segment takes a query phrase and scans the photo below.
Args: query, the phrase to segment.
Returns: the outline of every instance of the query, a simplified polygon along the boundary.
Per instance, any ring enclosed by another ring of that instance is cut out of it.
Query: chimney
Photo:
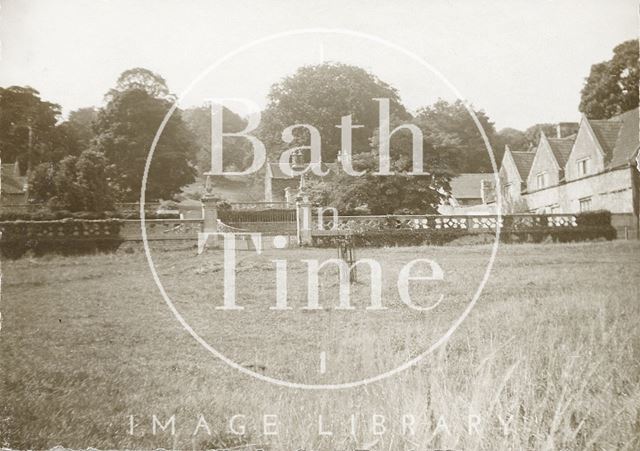
[[[556,126],[556,132],[557,138],[562,138],[562,127],[560,123],[559,122]]]

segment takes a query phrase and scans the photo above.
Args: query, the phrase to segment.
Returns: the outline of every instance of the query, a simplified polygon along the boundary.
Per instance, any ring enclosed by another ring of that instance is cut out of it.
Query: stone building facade
[[[574,213],[596,210],[607,210],[614,214],[615,220],[624,224],[624,229],[633,228],[634,233],[638,233],[639,195],[640,179],[636,161],[640,145],[638,108],[606,120],[593,120],[583,116],[576,133],[569,136],[558,136],[551,138],[542,133],[537,147],[528,152],[514,152],[507,148],[500,169],[500,188],[506,213]],[[494,200],[488,204],[496,204]]]

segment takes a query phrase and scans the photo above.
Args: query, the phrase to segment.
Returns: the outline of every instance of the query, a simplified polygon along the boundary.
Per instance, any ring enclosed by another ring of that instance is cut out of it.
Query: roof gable
[[[630,163],[633,159],[637,150],[640,141],[639,136],[639,123],[638,108],[608,119],[602,120],[596,120],[584,119],[596,143],[598,148],[602,153],[603,158],[606,168],[613,168]]]
[[[620,115],[613,119],[620,121],[621,125],[617,138],[612,150],[608,166],[612,168],[629,163],[634,157],[640,143],[639,132],[639,109],[637,108]]]
[[[589,120],[592,129],[605,155],[605,159],[610,158],[612,154],[622,125],[622,121],[611,119],[609,120]]]
[[[535,157],[535,152],[516,152],[512,151],[511,156],[515,166],[522,181],[526,180],[528,176]]]
[[[548,138],[547,141],[554,157],[559,167],[559,168],[563,168],[567,162],[575,141],[575,135],[565,138]]]

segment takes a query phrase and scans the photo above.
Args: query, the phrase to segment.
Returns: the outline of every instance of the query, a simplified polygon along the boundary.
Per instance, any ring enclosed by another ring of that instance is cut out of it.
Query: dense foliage
[[[127,71],[134,80],[129,83],[121,78],[118,82],[118,88],[109,92],[107,105],[99,112],[95,124],[96,137],[93,148],[104,155],[114,167],[112,183],[120,201],[135,201],[139,199],[145,164],[154,138],[165,116],[173,104],[165,98],[166,86],[147,87],[148,77]],[[194,164],[196,153],[196,146],[194,138],[184,122],[180,110],[176,110],[169,119],[157,144],[150,167],[146,188],[147,199],[168,199],[180,191],[181,187],[193,181],[195,173]],[[145,83],[138,82],[139,77],[143,79]],[[154,97],[160,93],[163,97]],[[150,80],[157,81],[156,77]]]
[[[211,170],[211,106],[202,106],[186,109],[182,115],[189,130],[193,133],[197,147],[196,164],[199,175]],[[250,165],[252,156],[250,142],[240,137],[226,137],[224,141],[223,154],[223,167],[227,172],[241,171]],[[223,133],[242,131],[246,126],[246,120],[227,108],[223,106]]]
[[[268,150],[270,160],[276,160],[283,150],[302,145],[307,145],[309,140],[308,132],[300,130],[294,131],[294,141],[289,144],[283,142],[281,136],[283,129],[295,124],[309,124],[318,129],[322,138],[322,162],[334,162],[341,145],[341,130],[336,127],[340,122],[341,116],[352,115],[352,123],[364,126],[353,131],[353,151],[366,151],[369,147],[369,141],[378,125],[378,102],[373,98],[388,98],[390,103],[390,115],[400,120],[410,119],[410,115],[401,103],[397,90],[362,68],[350,65],[335,63],[325,63],[320,65],[301,67],[292,75],[273,85],[268,95],[268,104],[262,115],[260,136]]]
[[[43,163],[35,167],[30,176],[30,196],[34,201],[46,204],[51,208],[73,211],[102,211],[114,209],[114,192],[111,182],[115,169],[108,165],[106,158],[103,154],[93,150],[86,150],[78,157],[70,155],[57,162]]]
[[[18,162],[22,173],[26,172],[41,161],[48,161],[52,152],[58,147],[64,145],[67,140],[65,135],[56,125],[60,115],[60,106],[41,99],[38,91],[30,87],[11,86],[7,88],[0,88],[0,157],[3,163],[9,163]]]
[[[606,119],[637,107],[639,103],[639,61],[640,53],[638,40],[634,39],[622,43],[613,49],[613,56],[610,60],[592,65],[590,73],[581,92],[581,98],[579,109],[589,117],[595,119]]]

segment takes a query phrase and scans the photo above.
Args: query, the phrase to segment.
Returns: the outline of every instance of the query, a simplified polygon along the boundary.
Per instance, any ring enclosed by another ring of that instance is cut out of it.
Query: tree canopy
[[[337,127],[342,116],[352,114],[353,125],[364,125],[353,131],[353,147],[355,152],[368,150],[369,141],[378,125],[378,102],[373,98],[388,98],[390,102],[390,115],[401,120],[410,119],[410,115],[401,103],[397,90],[362,68],[340,63],[326,63],[318,65],[301,67],[292,75],[273,85],[268,95],[268,104],[262,115],[260,135],[269,152],[268,159],[275,160],[286,149],[308,143],[308,132],[301,130],[295,130],[293,143],[285,144],[280,136],[285,128],[295,124],[309,124],[318,129],[322,138],[322,160],[326,162],[334,161],[340,148],[341,131]]]
[[[584,113],[590,118],[597,119],[606,119],[638,107],[639,101],[639,79],[640,75],[639,68],[639,43],[636,39],[623,42],[613,49],[613,56],[610,60],[592,65],[590,73],[581,92],[581,98],[579,110]]]
[[[417,123],[425,130],[433,143],[437,143],[438,146],[450,149],[450,165],[458,172],[492,172],[492,167],[490,157],[483,138],[472,117],[462,101],[458,99],[452,103],[443,100],[439,100],[432,105],[419,110],[416,119]],[[496,155],[496,164],[499,164],[503,149],[496,145],[498,143],[494,125],[483,110],[473,110],[490,142]]]
[[[10,163],[18,161],[23,174],[40,161],[48,160],[50,153],[60,141],[56,135],[56,125],[60,116],[60,105],[48,102],[42,100],[38,91],[30,87],[11,86],[7,88],[0,88],[0,156],[3,162]]]
[[[190,108],[184,111],[183,116],[187,126],[194,136],[198,150],[196,160],[197,171],[201,174],[211,170],[211,149],[212,145],[211,132],[211,106],[202,106]],[[233,136],[224,138],[223,165],[226,171],[239,171],[246,168],[250,164],[249,160],[252,156],[249,142],[245,139]],[[236,132],[244,129],[247,125],[246,120],[227,108],[223,106],[223,133]]]
[[[310,186],[310,191],[313,200],[324,206],[333,206],[343,213],[362,211],[375,214],[410,213],[435,213],[439,204],[443,201],[450,190],[449,181],[456,171],[452,164],[454,148],[438,134],[433,135],[423,132],[424,169],[429,174],[421,175],[411,174],[413,168],[412,153],[412,135],[404,130],[393,136],[390,152],[392,176],[375,175],[379,166],[379,154],[377,149],[378,135],[373,136],[372,142],[373,146],[365,152],[361,152],[353,156],[353,166],[356,171],[367,171],[363,176],[352,176],[337,169],[336,174],[328,176],[324,180],[312,179]],[[420,122],[415,119],[412,123],[420,127]],[[400,124],[394,121],[394,127]]]
[[[115,182],[120,198],[125,201],[135,201],[139,199],[145,163],[155,135],[164,117],[171,107],[171,102],[162,98],[155,97],[145,90],[134,88],[114,93],[106,106],[98,113],[94,149],[102,153],[115,168]],[[175,194],[179,192],[181,187],[193,181],[195,172],[194,165],[196,146],[193,136],[184,123],[181,111],[176,109],[167,123],[155,149],[149,172],[146,189],[147,197],[151,199],[169,199]]]
[[[137,67],[131,69],[125,70],[119,77],[114,88],[107,93],[106,98],[109,99],[116,94],[131,90],[142,90],[152,97],[170,100],[173,100],[175,96],[171,94],[164,78],[158,74],[146,68]]]

